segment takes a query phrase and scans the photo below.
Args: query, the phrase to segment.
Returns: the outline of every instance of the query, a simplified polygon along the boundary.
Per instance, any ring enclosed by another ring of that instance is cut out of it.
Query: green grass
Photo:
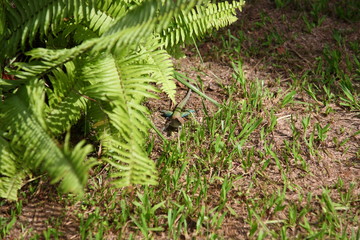
[[[346,231],[349,223],[355,224],[360,219],[350,210],[358,200],[353,191],[357,186],[355,182],[350,186],[344,186],[340,179],[338,185],[325,187],[319,196],[304,192],[287,177],[294,167],[300,169],[304,176],[315,174],[309,171],[309,164],[302,151],[303,143],[307,146],[311,155],[321,161],[318,152],[322,143],[326,140],[331,124],[323,125],[317,122],[312,125],[310,115],[301,118],[302,128],[295,128],[295,119],[290,119],[289,123],[292,130],[292,140],[284,140],[284,148],[279,149],[270,140],[278,120],[274,113],[278,112],[289,105],[302,104],[294,102],[294,96],[299,93],[299,89],[289,89],[280,94],[279,101],[272,109],[262,110],[265,99],[271,99],[275,96],[258,81],[254,82],[244,81],[241,66],[235,63],[234,80],[229,92],[230,99],[212,116],[205,114],[203,123],[188,122],[176,138],[163,147],[163,151],[156,162],[160,171],[159,187],[144,187],[119,191],[108,189],[101,176],[95,177],[77,215],[80,221],[79,232],[81,239],[105,239],[107,232],[114,232],[121,238],[134,239],[138,236],[149,239],[157,239],[159,232],[164,232],[167,239],[179,239],[183,236],[202,237],[209,239],[221,239],[224,219],[236,219],[238,214],[234,206],[242,206],[246,211],[243,215],[245,223],[248,227],[249,237],[260,239],[269,238],[280,239],[307,238],[311,239],[334,238],[338,239],[355,238],[359,232],[355,228],[349,229],[354,232],[349,236]],[[55,239],[60,235],[53,227],[43,232],[44,239]],[[242,100],[238,103],[231,99],[231,93],[235,96],[234,89],[241,89]],[[298,196],[290,202],[285,200],[289,192],[296,192]],[[255,148],[251,139],[255,138],[262,142],[263,148]],[[267,173],[271,168],[281,178],[276,181]],[[341,201],[337,202],[330,197],[335,193],[340,193]],[[5,234],[13,222],[9,222],[2,230]],[[240,167],[240,172],[232,173],[235,166]],[[292,232],[294,228],[298,229],[297,235]],[[247,188],[240,188],[241,184],[246,184]]]

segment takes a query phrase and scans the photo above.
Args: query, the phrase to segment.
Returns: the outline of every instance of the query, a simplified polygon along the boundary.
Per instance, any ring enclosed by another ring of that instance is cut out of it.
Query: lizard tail
[[[192,91],[189,87],[189,89],[187,93],[185,98],[189,98],[192,92]]]

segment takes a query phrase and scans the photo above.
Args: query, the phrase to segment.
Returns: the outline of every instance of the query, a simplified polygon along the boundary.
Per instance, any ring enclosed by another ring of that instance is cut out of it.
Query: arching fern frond
[[[157,91],[149,83],[157,81],[150,75],[154,68],[151,64],[145,65],[141,54],[136,55],[134,50],[125,49],[113,55],[104,56],[97,59],[93,59],[83,66],[81,76],[92,84],[84,90],[84,94],[96,100],[102,107],[97,109],[106,114],[106,119],[99,120],[93,125],[99,125],[99,121],[104,121],[102,125],[102,130],[99,137],[103,145],[103,153],[107,159],[117,170],[112,176],[116,185],[121,186],[143,183],[152,184],[156,184],[156,172],[154,162],[148,158],[144,146],[144,142],[150,125],[149,119],[144,116],[148,111],[141,103],[144,98],[155,97],[149,90]]]
[[[75,65],[72,61],[65,64],[66,73],[60,69],[56,69],[52,71],[53,75],[49,75],[49,79],[52,85],[52,89],[47,88],[46,90],[48,98],[48,102],[49,106],[46,112],[46,125],[53,135],[58,135],[64,132],[79,120],[87,105],[88,99],[82,94],[85,88],[88,83],[81,81],[80,77],[76,75]]]
[[[130,6],[129,5],[125,0],[121,1],[115,0],[106,0],[102,1],[98,1],[98,9],[114,19],[118,19],[125,15],[128,11]]]
[[[0,134],[0,198],[5,198],[11,200],[17,200],[17,193],[23,184],[24,170],[21,166],[18,160],[17,162],[17,157],[11,150],[9,142],[2,137],[4,133]]]
[[[159,32],[166,28],[172,19],[173,16],[177,14],[182,10],[186,12],[197,3],[195,0],[188,0],[166,1],[164,4],[157,0],[149,0],[142,3],[142,4],[131,10],[108,30],[101,38],[101,42],[99,42],[95,48],[95,51],[98,52],[104,49],[111,50],[125,45],[138,43],[140,41],[147,38],[155,32]]]
[[[5,100],[0,109],[3,114],[1,115],[2,129],[7,131],[5,133],[6,138],[10,139],[11,148],[15,150],[16,157],[23,160],[23,166],[33,169],[40,167],[52,177],[52,183],[61,182],[60,186],[65,190],[80,193],[85,185],[90,164],[84,162],[85,157],[91,150],[90,145],[84,146],[84,142],[78,143],[74,149],[69,149],[69,139],[66,140],[63,149],[59,148],[53,138],[45,131],[44,126],[45,121],[42,118],[41,114],[43,102],[43,87],[36,81],[29,83],[25,88],[20,89],[17,93]]]
[[[173,65],[169,55],[166,51],[162,49],[162,45],[159,38],[149,38],[149,40],[140,46],[140,53],[136,56],[140,57],[147,66],[152,66],[152,71],[150,71],[157,84],[161,85],[160,87],[161,91],[167,93],[170,99],[175,103],[175,91],[176,86],[173,80],[172,82],[173,74]]]
[[[101,138],[104,145],[104,150],[111,154],[111,159],[106,160],[118,171],[116,171],[110,174],[113,179],[113,184],[118,187],[128,186],[132,184],[146,184],[157,185],[157,174],[155,164],[152,160],[149,159],[143,145],[137,141],[133,140],[140,138],[138,131],[132,127],[134,123],[132,123],[128,117],[128,119],[121,119],[122,121],[116,124],[114,123],[115,127],[123,128],[124,124],[128,124],[129,128],[124,129],[128,135],[139,135],[136,137],[134,136],[129,138],[124,143],[124,139],[113,135],[107,132],[103,133]],[[117,108],[112,111],[113,113],[122,114],[122,109]]]
[[[69,49],[61,49],[57,50],[44,48],[36,48],[26,53],[34,59],[39,59],[39,61],[33,61],[28,63],[24,62],[20,62],[14,63],[14,66],[18,67],[20,71],[13,72],[15,76],[20,79],[32,79],[41,77],[46,74],[55,69],[60,68],[66,63],[71,61],[75,59],[81,55],[86,53],[97,43],[96,39],[92,40],[89,40],[73,48]]]
[[[183,12],[177,16],[171,26],[163,31],[161,35],[166,48],[173,47],[180,44],[187,42],[192,42],[193,37],[198,37],[202,36],[210,30],[215,29],[226,26],[232,23],[237,20],[236,15],[236,9],[241,9],[244,4],[243,0],[238,1],[232,1],[232,3],[224,2],[212,3],[208,3],[204,5],[198,5],[191,11],[187,13]]]
[[[111,10],[110,14],[113,14],[116,16],[107,15],[109,14],[107,11],[99,11],[101,10],[96,11],[93,9],[91,14],[92,16],[87,25],[90,30],[97,33],[98,36],[102,36],[115,22],[115,19],[119,17],[116,15],[121,15],[125,14],[125,12],[123,8],[118,8],[120,9],[114,9],[118,11],[115,14]]]

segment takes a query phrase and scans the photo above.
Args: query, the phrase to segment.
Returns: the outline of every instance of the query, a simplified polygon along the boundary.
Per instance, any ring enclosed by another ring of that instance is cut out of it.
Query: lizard
[[[188,117],[191,114],[195,112],[195,110],[191,109],[185,109],[185,110],[181,112],[181,117],[184,118]],[[162,116],[166,118],[171,118],[173,114],[173,111],[167,110],[160,110]]]
[[[188,110],[184,112],[182,112],[184,107],[189,99],[191,94],[191,89],[189,89],[186,95],[179,104],[177,104],[173,112],[169,111],[162,111],[164,117],[169,117],[169,119],[166,125],[165,130],[170,130],[170,131],[178,129],[184,122],[183,116],[184,118],[193,112],[195,111],[193,110]]]

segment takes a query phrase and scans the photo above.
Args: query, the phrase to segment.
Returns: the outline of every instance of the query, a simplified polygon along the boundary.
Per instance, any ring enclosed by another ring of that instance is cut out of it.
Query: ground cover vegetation
[[[255,0],[247,2],[242,12],[238,12],[238,21],[227,28],[209,35],[202,41],[190,41],[195,45],[183,49],[187,58],[173,59],[178,78],[186,79],[220,105],[193,94],[186,107],[196,111],[179,131],[167,137],[161,134],[165,121],[158,111],[171,107],[169,95],[160,94],[161,98],[145,102],[145,106],[152,111],[151,118],[160,135],[151,129],[144,151],[158,170],[158,185],[115,187],[111,173],[119,173],[118,166],[111,161],[95,165],[90,169],[89,180],[81,199],[74,194],[64,194],[56,190],[58,186],[49,184],[52,174],[29,178],[20,192],[18,202],[0,201],[0,237],[7,239],[226,239],[360,239],[359,225],[360,111],[359,93],[360,85],[360,40],[359,1],[306,0]],[[84,139],[84,124],[87,120],[80,117],[71,133],[72,138]],[[179,83],[176,98],[180,102],[188,88]],[[59,69],[54,69],[47,82],[61,74]],[[59,141],[70,135],[63,134],[58,137]],[[70,139],[68,145],[76,145],[76,141]],[[66,67],[63,74],[72,74]],[[93,138],[87,137],[88,142],[94,143]],[[180,55],[178,49],[171,54]],[[102,157],[103,151],[96,151]]]

